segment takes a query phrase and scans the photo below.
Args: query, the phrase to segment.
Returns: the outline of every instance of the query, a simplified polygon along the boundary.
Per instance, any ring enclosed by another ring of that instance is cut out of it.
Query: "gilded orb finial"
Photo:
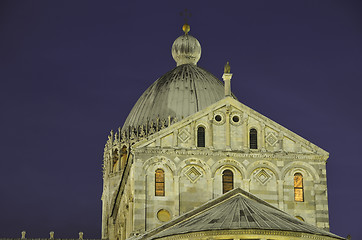
[[[191,17],[191,13],[186,9],[182,12],[180,12],[180,15],[184,17],[185,24],[183,25],[182,29],[185,33],[186,36],[190,30],[190,25],[188,25],[188,18]]]
[[[185,33],[186,36],[190,30],[190,25],[186,24],[184,24],[182,28],[182,29]]]
[[[228,60],[224,67],[224,73],[230,73],[230,66]]]

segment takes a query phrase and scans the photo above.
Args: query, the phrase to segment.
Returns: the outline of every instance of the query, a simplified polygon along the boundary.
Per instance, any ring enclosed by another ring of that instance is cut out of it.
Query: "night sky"
[[[185,20],[178,14],[186,7],[192,13],[190,34],[200,41],[203,53],[198,64],[221,79],[225,62],[230,61],[232,77],[232,91],[240,101],[329,152],[330,156],[327,166],[329,206],[331,231],[345,238],[349,233],[354,240],[362,239],[362,190],[361,183],[362,153],[362,1],[356,1],[191,1],[134,1],[128,4],[121,1],[2,1],[0,3],[0,176],[0,237],[19,237],[24,229],[28,238],[48,237],[51,230],[60,238],[78,238],[78,231],[84,231],[84,238],[101,238],[102,161],[104,145],[110,130],[121,127],[132,107],[145,89],[161,76],[176,66],[171,54],[171,46],[174,40],[183,33],[181,28]]]

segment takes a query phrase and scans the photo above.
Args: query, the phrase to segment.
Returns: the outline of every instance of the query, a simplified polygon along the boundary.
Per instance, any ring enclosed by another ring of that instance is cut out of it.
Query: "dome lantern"
[[[190,26],[188,24],[184,24],[182,28],[185,33],[185,34],[177,38],[174,42],[172,46],[172,55],[177,64],[177,66],[179,66],[183,64],[192,64],[196,65],[199,60],[201,56],[201,46],[198,40],[194,37],[188,34],[190,30]]]

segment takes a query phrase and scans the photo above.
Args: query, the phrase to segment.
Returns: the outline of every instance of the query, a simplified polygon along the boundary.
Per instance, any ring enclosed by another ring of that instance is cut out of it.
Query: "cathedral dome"
[[[129,127],[136,127],[149,124],[151,122],[156,123],[157,119],[161,121],[168,121],[169,115],[174,120],[179,120],[191,115],[224,98],[224,84],[212,74],[205,70],[193,64],[183,64],[178,66],[161,77],[156,81],[143,93],[134,106],[127,118],[122,129],[125,130]]]
[[[142,129],[147,128],[151,125],[157,129],[167,126],[171,123],[189,116],[224,98],[225,96],[224,84],[212,74],[196,65],[201,56],[201,47],[199,41],[187,33],[190,31],[190,26],[186,24],[182,27],[185,34],[179,37],[174,41],[171,52],[174,59],[176,61],[177,67],[165,74],[153,83],[142,95],[135,104],[121,129],[125,131],[143,126]]]

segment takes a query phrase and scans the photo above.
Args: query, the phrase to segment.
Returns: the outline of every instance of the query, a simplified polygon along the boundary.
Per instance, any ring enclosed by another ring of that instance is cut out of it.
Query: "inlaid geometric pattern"
[[[186,129],[182,129],[178,136],[178,137],[183,143],[187,142],[190,138],[190,134]]]
[[[268,134],[266,138],[266,142],[271,146],[274,146],[278,141],[278,140],[274,133],[272,132]]]
[[[248,160],[244,160],[243,163],[246,167],[250,162]]]
[[[195,183],[202,175],[202,173],[197,170],[193,165],[192,167],[191,167],[185,172],[185,176],[193,183]]]
[[[271,179],[271,176],[263,169],[259,170],[259,171],[254,174],[256,175],[254,175],[257,180],[262,184],[264,185],[266,183]]]

